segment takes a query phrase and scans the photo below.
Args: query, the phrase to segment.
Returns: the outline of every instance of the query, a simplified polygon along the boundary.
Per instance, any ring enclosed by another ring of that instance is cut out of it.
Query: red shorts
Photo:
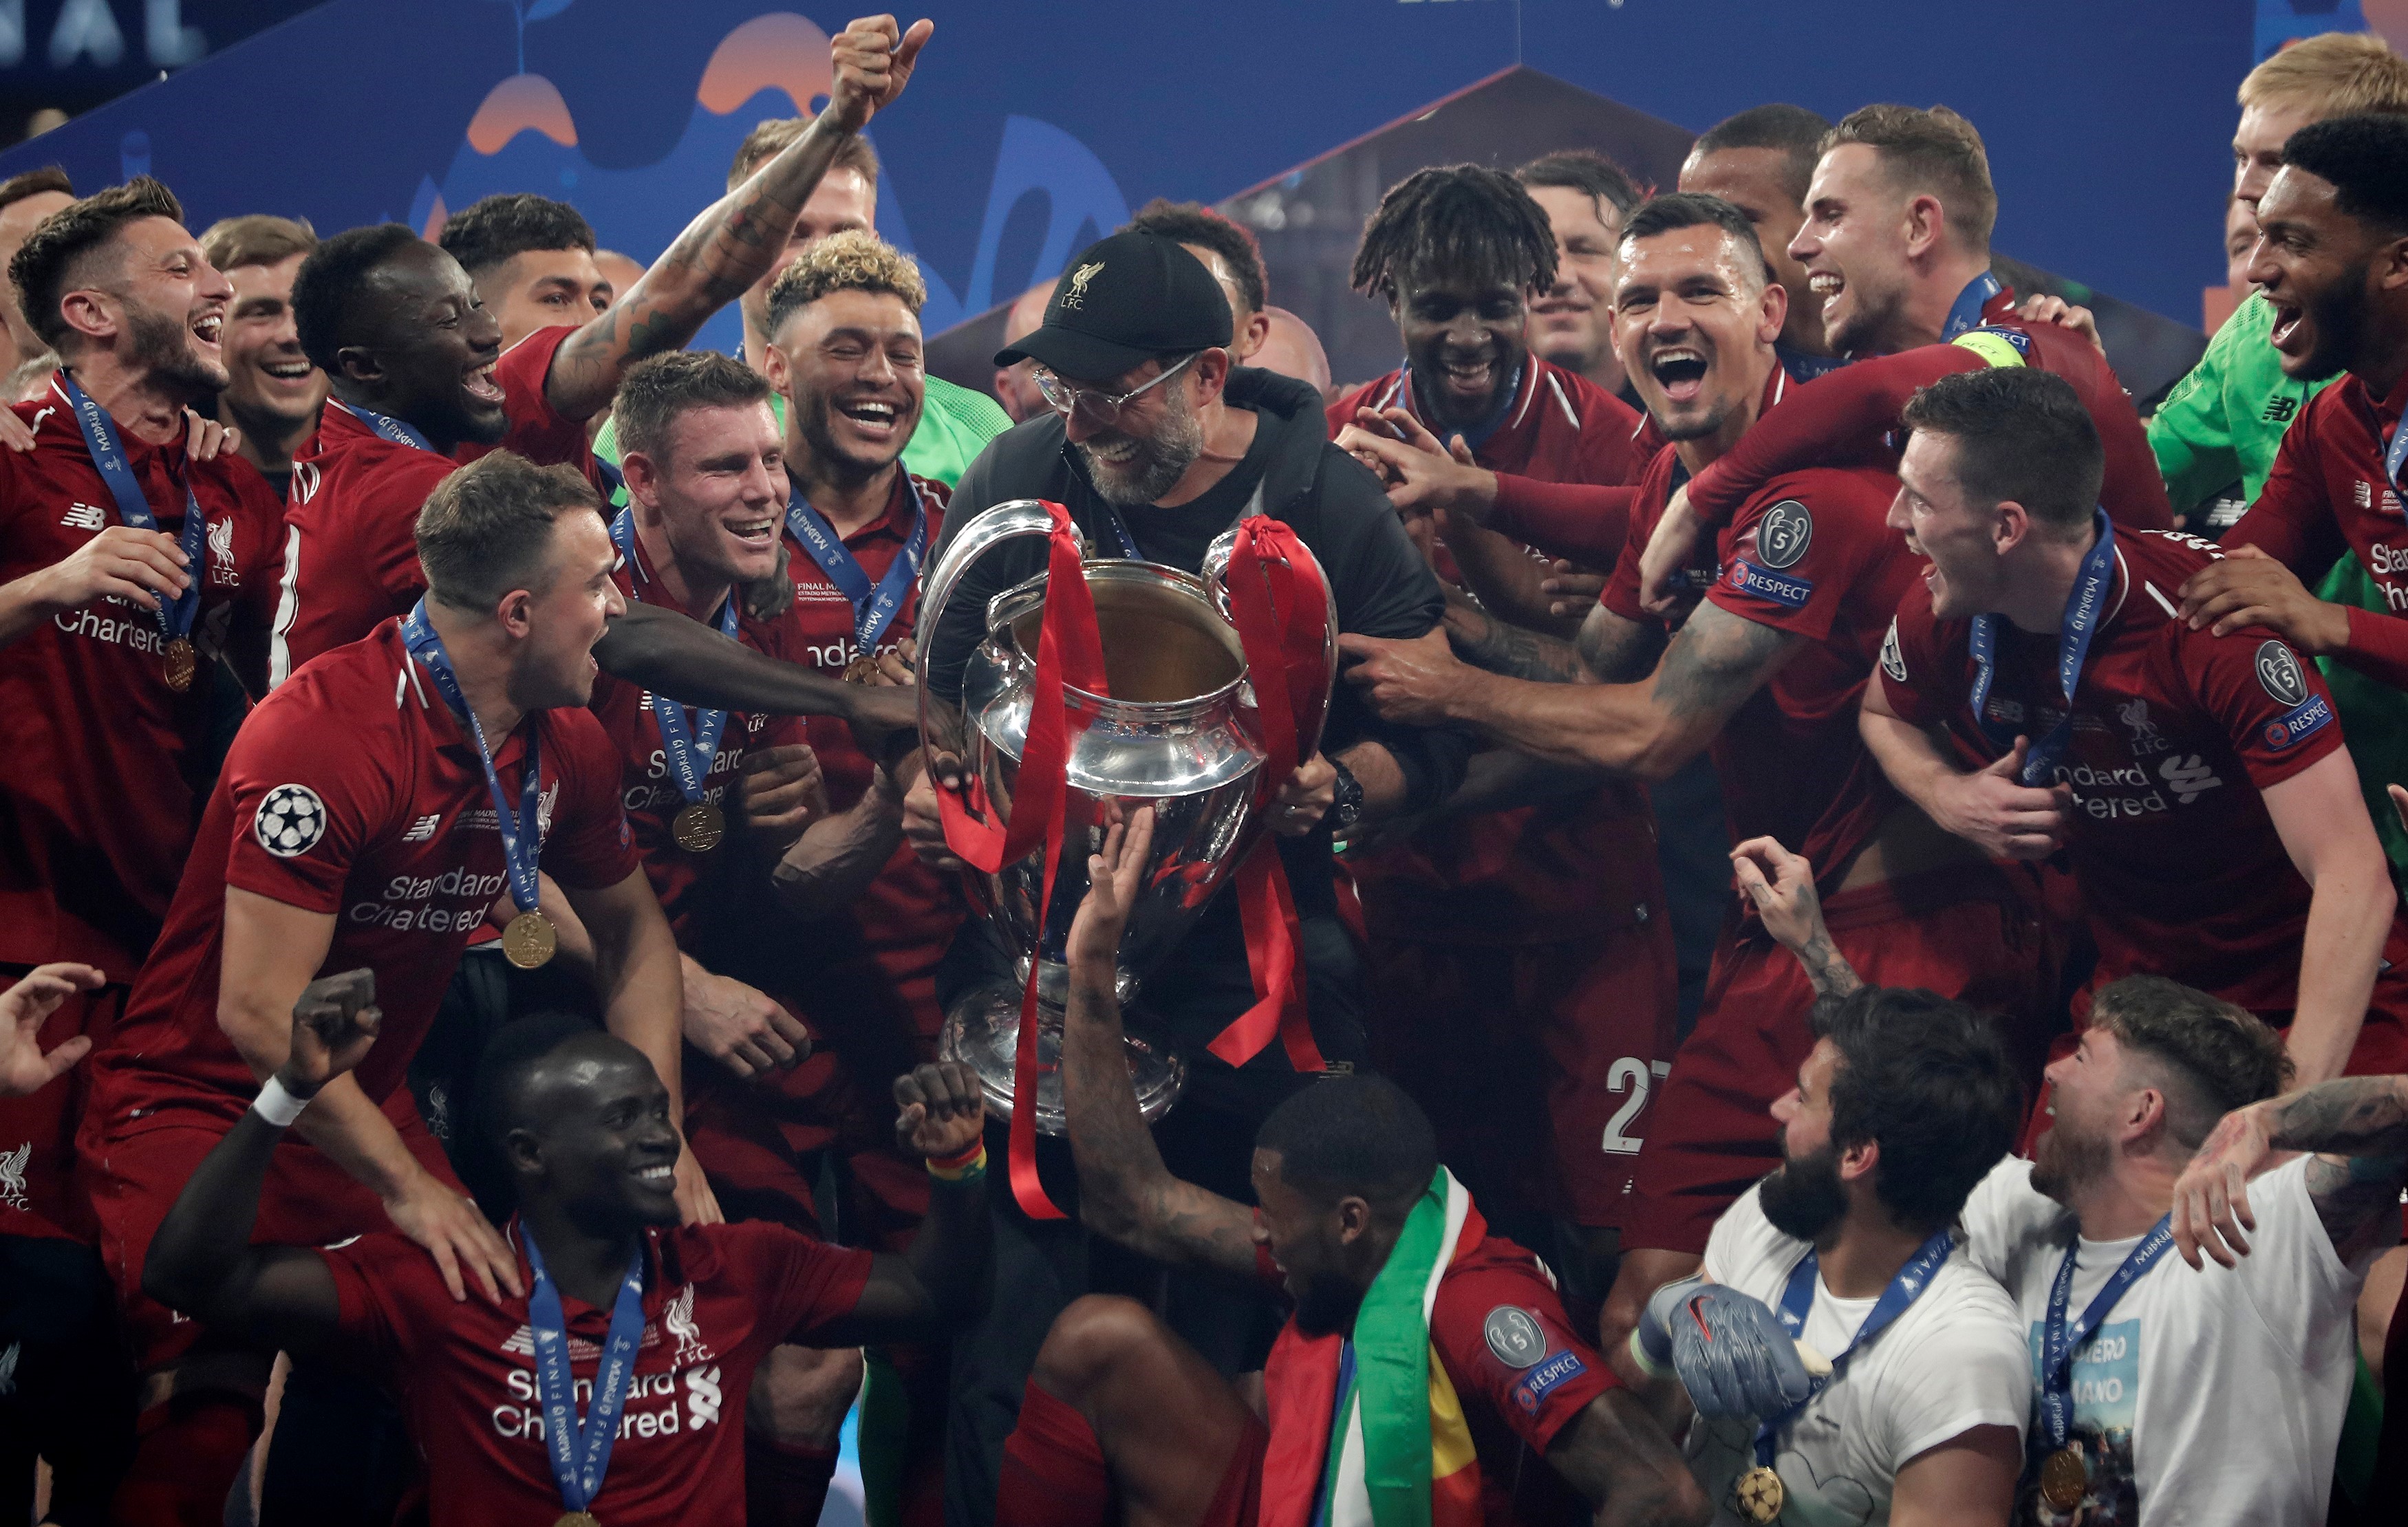
[[[87,1061],[27,1097],[0,1097],[0,1234],[93,1242],[97,1236],[87,1196],[74,1186],[75,1137],[89,1092],[91,1069]],[[131,986],[112,983],[92,992],[71,995],[42,1023],[37,1039],[44,1054],[79,1035],[91,1036],[96,1048],[107,1039],[122,1014]],[[16,983],[34,966],[0,963],[0,988]]]
[[[929,1205],[929,1180],[922,1160],[903,1155],[896,1146],[892,1078],[915,1063],[912,1049],[876,1058],[846,1054],[847,1047],[791,1004],[787,1006],[810,1034],[813,1054],[796,1068],[763,1078],[738,1078],[716,1062],[688,1052],[686,1137],[728,1219],[771,1220],[816,1235],[828,1234],[815,1192],[822,1154],[836,1151],[849,1183],[842,1236],[848,1244],[896,1251],[906,1249]],[[870,1077],[856,1072],[857,1059],[888,1075]]]
[[[138,1370],[149,1372],[170,1365],[192,1350],[203,1336],[203,1327],[148,1298],[140,1289],[143,1265],[152,1238],[202,1159],[222,1139],[231,1125],[200,1110],[181,1111],[180,1119],[160,1115],[106,1132],[91,1120],[77,1142],[98,1223],[102,1258],[119,1292],[126,1333]],[[294,1135],[279,1145],[270,1163],[251,1238],[253,1245],[328,1246],[392,1226],[378,1197],[328,1157]],[[439,1145],[420,1119],[408,1088],[397,1088],[382,1107],[414,1158],[432,1174],[466,1195]]]
[[[1197,1527],[1255,1527],[1260,1512],[1261,1478],[1269,1436],[1262,1420],[1249,1413],[1245,1430],[1232,1454],[1213,1497],[1198,1521]]]
[[[1568,1215],[1585,1227],[1622,1224],[1654,1083],[1669,1063],[1676,1033],[1678,979],[1669,920],[1659,916],[1578,942],[1501,947],[1371,939],[1366,1014],[1373,1062],[1421,1103],[1437,1131],[1440,1153],[1484,1204]]]
[[[1625,1221],[1624,1247],[1701,1253],[1715,1220],[1730,1203],[1780,1161],[1779,1132],[1768,1110],[1794,1083],[1796,1070],[1814,1046],[1809,1020],[1815,994],[1799,962],[1753,921],[1727,929],[1715,952],[1699,1018],[1661,1087],[1645,1149],[1639,1157],[1634,1204]],[[2056,998],[2057,955],[2046,935],[2034,879],[2018,866],[1951,866],[1835,894],[1823,904],[1836,948],[1869,985],[1926,988],[1999,1015],[2009,1045],[2029,1085],[2035,1082]]]

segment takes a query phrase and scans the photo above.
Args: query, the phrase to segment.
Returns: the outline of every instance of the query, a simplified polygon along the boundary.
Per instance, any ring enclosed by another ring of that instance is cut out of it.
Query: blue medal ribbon
[[[1945,343],[1971,330],[1984,326],[1983,311],[1987,303],[2006,290],[1993,273],[1985,270],[1961,291],[1946,317],[1940,342]]]
[[[61,372],[61,378],[93,462],[116,502],[122,521],[131,528],[156,533],[159,523],[108,414],[82,390],[70,374]],[[187,561],[188,586],[182,594],[171,600],[163,591],[156,593],[163,634],[168,639],[188,638],[199,607],[208,526],[189,483],[185,489],[185,507],[179,540]]]
[[[585,1512],[601,1490],[623,1410],[632,1387],[633,1371],[645,1322],[642,1306],[644,1254],[639,1243],[615,1300],[607,1339],[592,1386],[591,1400],[581,1426],[578,1418],[562,1299],[532,1234],[521,1224],[533,1280],[527,1303],[548,1459],[566,1509]]]
[[[898,613],[919,576],[928,541],[927,515],[916,485],[907,472],[899,474],[913,510],[913,527],[903,549],[875,587],[833,528],[798,490],[792,494],[786,516],[787,527],[832,583],[845,596],[854,612],[855,643],[862,656],[874,655],[878,642]],[[1114,525],[1135,559],[1133,545],[1114,516]]]
[[[656,693],[649,693],[651,706],[662,741],[665,755],[685,801],[692,804],[705,800],[708,775],[715,757],[728,713],[723,709],[697,709],[691,730],[682,704]],[[631,508],[622,510],[610,526],[610,537],[627,564],[640,603],[640,586],[648,582],[638,556]],[[723,603],[719,622],[719,634],[731,640],[736,636],[740,613],[733,592]]]
[[[405,421],[357,406],[348,404],[330,396],[326,401],[327,407],[348,412],[386,440],[439,454],[423,434]]]
[[[2029,788],[2044,786],[2072,738],[2074,697],[2089,646],[2104,616],[2114,570],[2114,533],[2104,509],[2095,510],[2095,542],[2083,560],[2062,620],[2057,664],[2057,679],[2066,713],[2047,736],[2033,740],[2019,781]],[[1970,623],[1969,650],[1977,669],[1970,698],[1976,723],[1994,745],[2011,749],[2015,731],[2010,727],[2002,735],[1987,716],[1986,704],[1994,678],[1998,616],[1986,613],[1974,616]]]
[[[1776,1434],[1842,1376],[1847,1362],[1905,1311],[1928,1286],[1953,1250],[1952,1234],[1944,1229],[1929,1237],[1893,1277],[1846,1349],[1831,1358],[1831,1373],[1817,1379],[1806,1399],[1761,1421],[1753,1446],[1757,1465],[1770,1468],[1776,1454]],[[1793,1341],[1801,1337],[1812,1305],[1819,1266],[1818,1256],[1811,1248],[1790,1275],[1776,1317]]]
[[[1818,378],[1848,364],[1844,357],[1816,355],[1785,347],[1776,342],[1775,352],[1779,363],[1790,379],[1802,384]]]
[[[2161,1258],[2173,1243],[2170,1215],[2162,1217],[2134,1248],[2071,1326],[2066,1321],[2080,1242],[2069,1247],[2053,1284],[2043,1333],[2042,1365],[2038,1400],[2043,1432],[2050,1450],[2062,1449],[2070,1437],[2075,1408],[2071,1390],[2071,1367],[2073,1354],[2096,1331],[2127,1291]]]
[[[423,595],[400,628],[405,646],[412,657],[427,668],[442,696],[455,714],[466,719],[476,743],[495,809],[514,904],[523,912],[535,912],[539,899],[540,724],[530,715],[523,762],[520,804],[514,814],[497,774],[493,752],[473,708],[466,702],[443,643],[428,617]]]

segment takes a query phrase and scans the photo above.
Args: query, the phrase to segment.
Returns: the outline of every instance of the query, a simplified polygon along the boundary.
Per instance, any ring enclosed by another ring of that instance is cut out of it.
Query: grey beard
[[[1133,475],[1122,475],[1099,463],[1085,443],[1078,447],[1088,463],[1090,476],[1098,495],[1118,508],[1149,507],[1174,487],[1202,451],[1204,437],[1202,423],[1183,396],[1173,396],[1164,417],[1153,435],[1140,440]]]

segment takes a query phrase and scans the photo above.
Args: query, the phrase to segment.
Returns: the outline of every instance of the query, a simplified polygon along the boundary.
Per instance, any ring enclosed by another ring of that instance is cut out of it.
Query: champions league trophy
[[[1016,802],[1044,811],[1054,791],[1021,775],[1042,693],[1040,649],[1049,634],[1048,598],[1075,545],[1092,609],[1108,698],[1066,675],[1052,704],[1062,715],[1059,853],[1048,903],[1043,844],[965,874],[972,907],[1015,958],[1020,983],[1034,971],[1037,1039],[1032,1056],[1019,1050],[1025,990],[985,989],[963,1000],[947,1018],[940,1052],[978,1070],[987,1108],[1009,1119],[1033,1067],[1035,1130],[1055,1135],[1067,1131],[1059,1067],[1067,992],[1066,937],[1089,887],[1088,860],[1112,823],[1148,805],[1156,812],[1152,849],[1117,955],[1117,992],[1126,1004],[1147,972],[1176,946],[1261,837],[1260,813],[1280,782],[1265,773],[1286,741],[1289,766],[1315,751],[1336,669],[1334,606],[1318,565],[1290,531],[1268,519],[1242,520],[1207,550],[1204,577],[1137,560],[1084,560],[1085,542],[1057,506],[1020,499],[991,507],[957,534],[927,576],[918,624],[924,645],[936,640],[964,572],[999,542],[1032,535],[1054,538],[1053,568],[990,599],[979,645],[967,656],[959,709],[931,698],[924,677],[946,665],[923,645],[920,731],[924,748],[960,759],[970,807],[984,807],[989,832],[1010,823]],[[1127,1058],[1142,1117],[1153,1123],[1176,1102],[1187,1064],[1177,1052],[1131,1034]],[[1283,738],[1259,704],[1256,689],[1287,692],[1295,730]],[[1249,679],[1248,650],[1282,654],[1280,677],[1259,686]],[[1254,592],[1269,584],[1286,596],[1286,609]],[[1080,616],[1075,594],[1060,614],[1067,623]],[[957,856],[972,862],[948,820]],[[1257,527],[1241,548],[1240,527]],[[1017,824],[1029,842],[1034,821]]]

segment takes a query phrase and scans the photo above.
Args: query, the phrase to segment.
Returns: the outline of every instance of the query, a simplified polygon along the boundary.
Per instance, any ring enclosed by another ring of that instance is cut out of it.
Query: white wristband
[[[278,1076],[271,1075],[255,1099],[251,1108],[267,1122],[280,1129],[290,1127],[312,1100],[308,1097],[296,1097],[286,1089]]]

